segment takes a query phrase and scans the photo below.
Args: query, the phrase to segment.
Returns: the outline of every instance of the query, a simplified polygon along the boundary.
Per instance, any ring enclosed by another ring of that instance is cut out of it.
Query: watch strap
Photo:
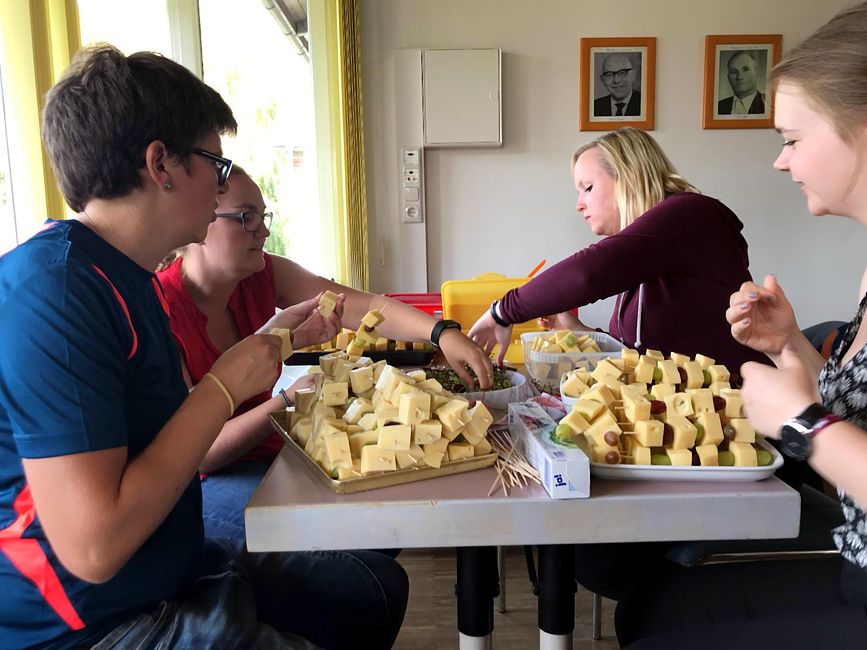
[[[491,303],[490,309],[490,313],[492,317],[496,324],[502,327],[509,327],[510,324],[498,315],[496,307],[500,301],[496,300]]]
[[[812,426],[810,434],[811,438],[815,438],[823,429],[835,423],[843,421],[844,419],[832,413],[829,413],[821,418]]]
[[[461,330],[461,325],[457,321],[445,319],[447,320],[441,320],[436,323],[431,331],[430,338],[431,343],[438,346],[440,337],[443,332],[449,329],[454,329]]]

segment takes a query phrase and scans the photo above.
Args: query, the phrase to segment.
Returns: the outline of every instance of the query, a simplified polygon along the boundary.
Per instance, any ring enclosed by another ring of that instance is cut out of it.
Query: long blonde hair
[[[844,141],[851,142],[855,129],[867,120],[867,17],[867,3],[862,3],[839,13],[789,52],[782,61],[773,68],[769,76],[774,88],[783,81],[799,85],[818,109],[832,120],[839,135]]]
[[[608,133],[579,148],[573,155],[571,165],[573,173],[576,162],[583,153],[593,148],[599,149],[599,164],[615,181],[615,199],[619,209],[621,230],[626,227],[650,209],[672,194],[680,192],[699,192],[685,178],[679,175],[671,162],[654,139],[644,131],[633,127],[624,127]]]

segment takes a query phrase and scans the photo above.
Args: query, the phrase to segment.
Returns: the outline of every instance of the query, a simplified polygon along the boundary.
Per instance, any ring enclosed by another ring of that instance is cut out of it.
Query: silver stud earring
[[[170,190],[172,189],[172,185],[171,182],[168,182],[164,183],[164,189],[166,190]]]

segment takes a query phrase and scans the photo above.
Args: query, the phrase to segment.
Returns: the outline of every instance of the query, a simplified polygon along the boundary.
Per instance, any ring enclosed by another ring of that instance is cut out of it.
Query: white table
[[[588,499],[552,500],[540,486],[486,496],[496,473],[491,469],[354,494],[338,495],[317,479],[310,468],[286,448],[272,466],[246,508],[247,547],[253,552],[311,550],[434,547],[458,547],[458,623],[462,647],[489,647],[493,618],[493,601],[497,588],[495,546],[540,545],[540,619],[542,639],[554,638],[556,647],[570,642],[574,618],[574,561],[571,543],[730,539],[790,538],[798,535],[800,495],[776,478],[746,483],[635,482],[594,479]],[[565,593],[571,593],[571,611],[560,611],[553,622],[542,619],[551,601],[561,602]]]

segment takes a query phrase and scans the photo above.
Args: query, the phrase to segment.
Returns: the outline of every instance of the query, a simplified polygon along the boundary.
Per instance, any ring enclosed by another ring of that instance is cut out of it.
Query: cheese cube
[[[381,324],[384,320],[383,316],[379,310],[369,310],[361,319],[361,324],[371,328],[374,328]]]
[[[733,453],[735,466],[758,467],[756,449],[748,442],[741,442],[731,441],[729,444],[729,451]]]
[[[334,310],[338,301],[338,295],[329,290],[328,290],[323,293],[318,302],[318,309],[320,313],[324,318],[328,318]]]
[[[487,455],[493,452],[493,448],[485,437],[474,446],[474,456],[482,456]]]
[[[358,424],[363,430],[368,431],[377,429],[379,425],[378,426],[377,416],[375,412],[373,413],[368,413],[362,416],[358,422]]]
[[[362,476],[361,472],[353,467],[349,468],[343,467],[339,467],[337,470],[338,476],[336,477],[340,480],[344,480],[357,478]]]
[[[651,405],[644,395],[632,395],[627,393],[623,396],[624,410],[626,417],[629,421],[634,423],[641,420],[649,420],[651,415]]]
[[[726,389],[730,388],[730,382],[714,382],[709,385],[709,388],[714,395],[721,396],[721,392]]]
[[[385,404],[375,409],[375,413],[377,417],[377,426],[381,427],[388,424],[399,423],[398,414],[398,408],[387,404]]]
[[[572,405],[572,411],[578,413],[586,420],[591,421],[605,409],[604,403],[599,401],[583,399],[580,399]]]
[[[718,457],[718,447],[714,444],[702,444],[695,447],[701,466],[719,466]]]
[[[345,382],[334,382],[323,386],[321,398],[323,402],[326,406],[341,406],[345,405],[348,398],[348,384]]]
[[[690,356],[675,352],[671,352],[669,356],[670,360],[674,362],[678,366],[684,366],[685,363],[690,361]]]
[[[685,371],[687,376],[686,382],[686,388],[691,389],[696,389],[701,388],[704,384],[704,374],[702,368],[698,362],[689,360],[688,359],[681,365]]]
[[[357,395],[365,392],[373,388],[373,370],[370,366],[353,369],[349,373],[349,378],[353,392]]]
[[[595,419],[585,433],[597,445],[611,445],[605,438],[605,433],[612,432],[619,438],[622,431],[613,415],[610,411],[606,410]]]
[[[468,403],[462,399],[451,399],[445,404],[437,409],[436,413],[443,425],[444,434],[451,440],[461,432],[470,419],[467,412]]]
[[[343,417],[345,421],[356,425],[365,414],[374,414],[374,408],[371,402],[364,398],[355,398],[346,410]]]
[[[714,364],[707,367],[709,373],[711,382],[728,382],[730,379],[730,373],[725,365]]]
[[[709,444],[718,445],[724,438],[719,414],[703,412],[697,415],[695,421],[696,426],[701,428],[701,434],[697,436],[697,444],[705,445]]]
[[[413,440],[416,445],[426,445],[438,441],[442,436],[442,423],[438,420],[429,419],[416,424],[414,428],[414,436]]]
[[[375,445],[369,445],[362,448],[360,470],[362,474],[366,474],[378,471],[393,471],[397,469],[396,460],[394,450],[382,449]]]
[[[346,349],[349,345],[355,338],[355,334],[351,332],[339,332],[336,337],[336,346],[342,349]]]
[[[269,334],[278,336],[281,340],[281,359],[285,361],[289,357],[293,354],[293,350],[291,336],[291,330],[284,328],[271,328]]]
[[[617,380],[623,373],[622,369],[617,367],[610,359],[605,358],[601,360],[591,374],[594,379],[601,382],[603,377],[609,377]]]
[[[403,469],[407,467],[417,466],[423,462],[424,456],[424,451],[419,445],[412,445],[409,450],[399,450],[395,451],[395,457],[399,469]]]
[[[377,446],[381,449],[396,450],[409,450],[411,445],[412,427],[408,425],[389,425],[381,426],[378,431],[379,433],[377,442]]]
[[[374,345],[374,349],[377,351],[388,351],[388,338],[380,336],[377,340]]]
[[[472,445],[468,443],[459,443],[453,442],[448,444],[447,449],[448,461],[454,461],[466,458],[472,458],[474,455],[474,449]]]
[[[657,364],[657,360],[642,354],[639,358],[634,371],[635,377],[635,381],[650,384],[653,380],[653,375]]]
[[[651,450],[649,447],[638,444],[634,444],[630,450],[630,454],[633,458],[632,459],[633,464],[638,465],[651,465]]]
[[[657,420],[643,420],[635,423],[633,434],[636,441],[643,446],[648,447],[658,447],[663,445],[664,426],[663,423]]]
[[[353,434],[348,437],[351,455],[356,458],[360,458],[362,449],[365,445],[375,445],[378,439],[379,434],[377,430],[372,430]]]
[[[625,361],[624,370],[634,370],[639,362],[640,355],[637,350],[633,349],[625,348],[621,350],[621,358]]]
[[[440,467],[445,456],[449,442],[449,438],[443,437],[433,443],[423,446],[424,454],[424,462],[431,467]]]
[[[297,440],[302,447],[306,446],[312,432],[312,421],[309,417],[304,419],[298,420],[290,432],[293,438]]]
[[[695,354],[695,360],[704,370],[715,364],[715,360],[714,359],[701,354]]]
[[[647,348],[645,352],[645,356],[658,360],[664,360],[665,358],[661,351],[653,349]]]
[[[715,413],[715,410],[713,400],[713,394],[711,390],[707,388],[698,388],[696,389],[689,389],[685,392],[691,397],[694,413]]]
[[[658,400],[664,401],[666,396],[674,395],[676,391],[676,387],[671,384],[658,384],[651,386],[650,391],[651,395]]]
[[[412,391],[414,392],[402,394],[399,399],[398,412],[398,418],[401,423],[408,425],[418,424],[423,421],[431,419],[431,395],[422,391]]]
[[[433,378],[429,378],[417,383],[416,388],[432,394],[438,394],[443,391],[443,387],[437,380]]]
[[[576,375],[569,373],[561,384],[561,393],[569,397],[579,397],[584,392],[589,389],[589,386]]]
[[[368,330],[365,325],[361,325],[355,334],[355,341],[360,342],[367,346],[375,347],[377,340],[381,338],[379,332],[375,328]]]
[[[616,401],[622,399],[621,389],[625,385],[617,379],[610,376],[603,376],[593,388],[607,388],[613,396]]]
[[[575,434],[583,433],[590,428],[590,424],[583,414],[579,411],[574,409],[561,419],[561,423],[569,426]],[[601,412],[601,404],[600,406],[599,412]],[[596,404],[595,402],[591,402],[592,404]]]
[[[692,462],[692,453],[690,449],[681,449],[676,448],[672,449],[665,449],[666,453],[671,461],[672,466],[691,466]]]
[[[317,396],[315,390],[311,388],[303,388],[295,390],[295,408],[297,412],[304,414],[310,414],[317,399]]]
[[[687,450],[691,448],[695,445],[697,430],[693,424],[683,416],[675,415],[668,415],[666,422],[673,430],[673,441],[671,445],[671,449],[678,450]]]
[[[681,383],[680,374],[678,371],[677,366],[672,360],[662,360],[658,362],[657,366],[660,370],[662,374],[662,380],[658,383],[675,384]]]
[[[327,470],[332,471],[339,467],[352,468],[352,455],[350,450],[349,439],[346,433],[341,431],[337,431],[328,435],[324,439],[326,456]]]
[[[582,395],[582,401],[591,400],[598,402],[603,405],[608,406],[616,400],[610,389],[606,386],[602,384],[595,385],[588,391]]]
[[[724,413],[727,418],[744,418],[743,406],[743,402],[740,389],[726,389],[720,391],[720,396],[724,398],[726,402],[726,405]]]
[[[756,438],[755,430],[750,422],[745,418],[733,418],[728,420],[728,425],[734,428],[735,432],[734,441],[748,443],[754,443]]]
[[[668,421],[672,415],[687,416],[693,415],[693,407],[690,395],[683,393],[673,393],[675,394],[665,396],[664,399],[666,406],[666,421]]]

